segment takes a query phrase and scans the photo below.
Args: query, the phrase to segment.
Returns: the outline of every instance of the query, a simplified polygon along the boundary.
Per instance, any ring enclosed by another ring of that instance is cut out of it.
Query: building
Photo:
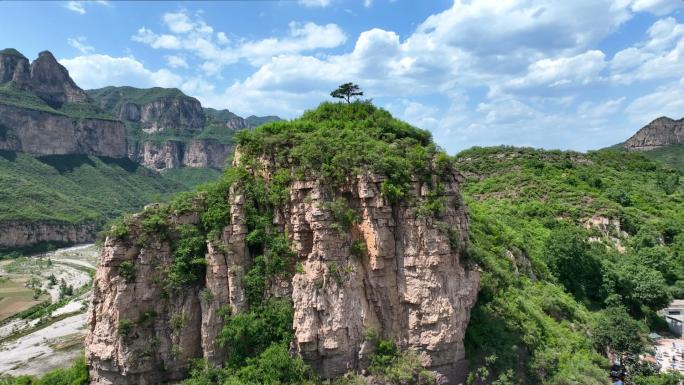
[[[675,335],[681,338],[682,336],[682,326],[684,319],[684,300],[674,300],[669,307],[663,310],[663,314],[669,326],[670,331]]]

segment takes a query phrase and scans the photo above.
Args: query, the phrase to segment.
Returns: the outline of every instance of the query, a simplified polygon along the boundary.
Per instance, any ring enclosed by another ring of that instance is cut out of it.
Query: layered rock
[[[54,242],[74,244],[90,242],[94,240],[96,235],[96,228],[95,224],[89,224],[79,225],[58,223],[42,222],[12,221],[4,221],[0,223],[0,247],[9,249],[26,247],[45,242]]]
[[[441,178],[442,188],[439,198],[444,202],[444,211],[438,215],[419,214],[418,206],[428,198],[428,184],[418,179],[412,181],[407,199],[402,204],[391,204],[380,193],[383,176],[365,174],[350,178],[340,189],[332,190],[318,180],[292,181],[288,201],[276,214],[273,225],[279,232],[288,236],[300,267],[291,279],[271,281],[268,293],[291,298],[294,305],[293,327],[295,336],[292,347],[326,379],[366,367],[373,347],[366,337],[372,329],[384,338],[392,338],[400,347],[416,349],[425,366],[441,373],[440,383],[454,383],[462,373],[464,354],[463,337],[479,286],[479,274],[462,262],[468,227],[466,211],[459,194],[460,173],[453,173]],[[198,283],[177,292],[164,292],[164,275],[173,255],[171,241],[142,235],[140,216],[132,218],[126,238],[107,238],[94,283],[86,350],[92,384],[151,384],[178,380],[186,376],[188,359],[202,357],[213,363],[221,363],[226,353],[215,342],[222,324],[219,309],[228,306],[234,313],[246,310],[243,278],[252,258],[246,245],[245,198],[234,185],[229,192],[230,224],[224,228],[219,240],[208,244],[206,273]],[[344,199],[359,218],[348,231],[340,229],[328,204],[335,199]],[[171,216],[167,219],[172,225],[199,223],[197,211]],[[126,282],[117,272],[123,262],[134,264],[136,273],[134,282]],[[146,314],[157,314],[151,323],[136,322]],[[120,325],[135,322],[131,330],[123,336]],[[268,181],[273,172],[265,169],[263,176]],[[180,325],[170,319],[184,319]]]
[[[132,143],[128,149],[128,157],[132,160],[145,166],[157,170],[163,170],[183,167],[224,169],[227,158],[232,152],[233,147],[211,139],[200,139],[186,142],[171,140],[161,142],[151,141],[146,141],[142,143]]]
[[[126,157],[126,128],[121,122],[103,117],[104,113],[91,104],[87,94],[75,84],[64,67],[58,63],[52,54],[47,51],[41,52],[38,58],[29,65],[25,57],[13,49],[0,50],[0,83],[7,87],[0,95],[0,149],[25,152],[36,155],[69,154],[78,154],[117,157]]]
[[[0,103],[0,125],[4,130],[4,135],[0,135],[0,149],[5,150],[24,152],[35,155],[72,154],[80,154],[123,158],[127,155],[125,126],[121,122],[112,120],[83,118],[75,119],[64,115],[38,110],[27,109]]]
[[[59,64],[53,55],[48,51],[39,52],[39,57],[31,63],[30,72],[30,82],[32,92],[52,106],[60,106],[65,103],[84,103],[88,102],[88,97],[86,93],[76,85],[70,77],[66,68]]]
[[[0,52],[0,84],[11,82],[21,87],[29,83],[30,77],[30,68],[28,59],[14,49],[6,49]]]
[[[624,143],[623,147],[629,150],[641,151],[645,151],[677,144],[684,144],[684,119],[676,120],[666,117],[661,117],[656,119],[641,129]]]

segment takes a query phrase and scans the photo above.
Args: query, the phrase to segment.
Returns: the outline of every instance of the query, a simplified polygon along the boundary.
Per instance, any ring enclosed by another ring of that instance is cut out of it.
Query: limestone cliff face
[[[384,338],[392,338],[400,347],[417,349],[426,367],[441,373],[440,383],[455,384],[464,360],[463,337],[479,286],[479,274],[462,262],[468,227],[467,213],[459,193],[460,174],[454,173],[442,179],[445,211],[438,215],[419,215],[418,205],[427,199],[428,186],[417,178],[412,182],[407,203],[391,204],[379,193],[383,176],[366,174],[350,177],[343,187],[334,191],[317,180],[299,180],[291,183],[288,201],[274,217],[274,226],[283,234],[287,234],[301,267],[290,280],[274,279],[267,290],[271,295],[291,298],[294,305],[293,328],[296,334],[291,346],[326,379],[366,367],[372,348],[365,336],[368,330],[376,330]],[[187,361],[201,356],[213,363],[221,363],[227,353],[216,344],[216,337],[223,323],[219,309],[228,306],[234,313],[247,309],[243,279],[252,259],[245,241],[247,231],[244,197],[234,185],[228,193],[230,224],[223,229],[219,240],[208,243],[206,258],[206,272],[199,282],[178,292],[165,292],[164,275],[173,253],[170,241],[148,238],[143,246],[140,216],[132,218],[126,238],[107,238],[94,282],[86,349],[92,384],[152,384],[182,379],[187,373]],[[334,199],[345,199],[359,218],[347,232],[337,226],[328,204]],[[168,222],[175,224],[198,223],[199,217],[195,211],[181,215],[170,215]],[[123,262],[132,263],[136,272],[134,281],[126,282],[117,272]],[[119,326],[130,322],[135,325],[124,334]],[[263,175],[267,181],[273,173],[266,168]]]
[[[15,50],[8,49],[0,52],[0,84],[2,83],[13,82],[19,86],[24,86],[29,83],[30,77],[30,68],[28,59]]]
[[[629,150],[641,151],[650,150],[675,144],[684,144],[684,119],[674,120],[667,117],[660,117],[645,126],[623,144],[624,147]]]
[[[76,85],[70,77],[66,68],[59,64],[53,55],[48,51],[44,51],[40,53],[38,58],[32,62],[30,70],[31,88],[34,93],[49,104],[59,106],[65,103],[84,103],[88,101],[88,97],[86,93]]]
[[[126,134],[124,125],[118,121],[86,118],[76,119],[66,116],[38,110],[26,109],[0,103],[0,124],[5,130],[4,135],[0,135],[0,149],[24,152],[36,155],[71,154],[81,154],[121,158],[126,157]]]
[[[223,169],[229,156],[232,152],[233,146],[221,143],[215,140],[207,139],[193,140],[187,143],[172,140],[161,142],[146,141],[141,144],[135,143],[128,147],[128,157],[132,160],[145,166],[157,170],[165,170],[183,167],[202,168],[210,168]]]
[[[144,131],[149,132],[158,132],[167,129],[185,129],[193,131],[199,131],[204,127],[205,121],[205,117],[200,102],[193,98],[181,99],[170,98],[172,99],[161,99],[140,106],[140,120],[144,125]]]
[[[0,223],[0,244],[4,248],[19,248],[34,245],[43,242],[58,242],[74,244],[90,242],[95,239],[96,233],[96,228],[95,224],[78,225],[69,224],[51,223],[12,221],[4,221]]]
[[[102,112],[92,105],[86,93],[75,84],[64,67],[58,63],[53,55],[47,51],[41,52],[38,58],[29,65],[28,60],[15,49],[0,50],[0,84],[7,87],[0,95],[0,149],[25,152],[36,155],[69,154],[79,154],[114,157],[126,157],[126,128],[121,122],[103,117]]]

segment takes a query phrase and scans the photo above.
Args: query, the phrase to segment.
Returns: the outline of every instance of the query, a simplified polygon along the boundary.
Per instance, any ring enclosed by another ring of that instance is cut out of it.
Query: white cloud
[[[306,7],[326,7],[330,5],[331,4],[331,0],[298,0],[298,3]]]
[[[363,2],[364,7],[368,8],[372,6],[373,2],[373,0],[364,0],[364,4]]]
[[[662,116],[668,116],[677,119],[682,117],[684,109],[684,77],[667,85],[660,87],[653,92],[638,98],[629,104],[626,110],[632,121],[639,125],[643,125],[656,118]]]
[[[132,57],[116,57],[100,54],[94,54],[80,56],[69,59],[63,59],[58,61],[68,69],[71,76],[80,87],[86,89],[99,88],[112,85],[119,86],[129,85],[139,87],[178,87],[182,81],[179,76],[166,69],[162,69],[155,71],[145,68],[141,62]]]
[[[189,32],[194,29],[194,27],[189,18],[184,12],[179,12],[175,13],[168,13],[163,16],[164,21],[172,33],[185,33]]]
[[[167,65],[172,68],[188,68],[188,64],[185,58],[181,56],[173,55],[169,55],[165,57],[167,62]]]
[[[110,5],[109,1],[105,0],[86,1],[72,0],[64,3],[64,7],[69,10],[82,15],[86,13],[86,4],[95,4],[104,6],[108,6]]]
[[[219,44],[224,45],[228,44],[230,41],[230,40],[224,32],[218,32],[217,35],[217,39]]]
[[[617,83],[628,84],[638,81],[657,79],[678,78],[684,75],[684,66],[681,61],[684,56],[684,24],[679,24],[674,18],[670,17],[655,22],[647,31],[648,38],[615,54],[610,64],[612,72],[612,80]]]
[[[223,67],[244,59],[255,65],[266,64],[273,56],[334,48],[346,42],[346,34],[335,24],[320,25],[313,23],[300,23],[290,22],[289,27],[289,33],[283,37],[275,37],[258,40],[241,40],[232,45],[225,33],[219,32],[214,36],[212,27],[208,25],[199,17],[192,19],[184,12],[177,13],[165,14],[163,18],[171,33],[167,34],[158,34],[145,27],[140,28],[132,39],[158,49],[181,50],[188,51],[205,62],[200,66],[211,74],[218,74]]]
[[[91,46],[85,43],[87,39],[85,37],[79,36],[81,37],[73,38],[68,38],[67,41],[69,45],[78,50],[81,54],[85,55],[94,52],[94,47]]]
[[[684,3],[682,1],[672,0],[634,0],[631,6],[631,9],[636,12],[649,12],[654,14],[660,16],[666,15],[678,9],[684,7]]]

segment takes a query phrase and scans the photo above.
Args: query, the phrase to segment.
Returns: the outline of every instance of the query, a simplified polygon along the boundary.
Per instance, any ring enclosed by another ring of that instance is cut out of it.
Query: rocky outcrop
[[[30,68],[28,59],[14,49],[7,49],[0,51],[0,84],[5,83],[12,82],[19,87],[25,86],[29,83],[30,77]]]
[[[121,158],[126,157],[126,133],[124,125],[120,121],[87,118],[75,119],[64,115],[38,110],[27,109],[0,103],[0,127],[4,129],[4,135],[0,135],[0,149],[5,150],[24,152],[35,155],[72,154],[81,154]]]
[[[463,337],[479,286],[479,274],[463,262],[468,226],[466,210],[459,194],[460,173],[443,176],[441,196],[445,209],[438,215],[419,214],[418,206],[427,199],[429,190],[424,180],[414,179],[404,204],[390,204],[380,193],[383,176],[364,174],[349,178],[342,188],[334,191],[316,179],[291,182],[288,202],[275,216],[273,226],[289,238],[299,266],[290,280],[273,280],[267,290],[271,295],[290,297],[294,305],[293,327],[295,336],[292,347],[326,379],[366,367],[372,348],[366,336],[371,329],[384,338],[391,338],[401,347],[415,349],[420,355],[423,365],[440,373],[440,383],[455,384],[463,368]],[[173,252],[170,241],[158,238],[143,238],[140,215],[131,220],[126,238],[107,238],[103,249],[100,265],[94,280],[86,348],[91,384],[151,384],[176,381],[187,375],[188,359],[202,357],[213,363],[221,363],[226,352],[216,345],[216,337],[222,325],[219,309],[227,306],[235,313],[247,309],[243,279],[252,257],[246,244],[247,227],[243,194],[233,186],[229,193],[230,224],[223,229],[220,239],[207,245],[206,272],[200,282],[177,292],[164,290],[164,274],[170,263]],[[333,199],[344,199],[359,216],[348,232],[338,226],[329,205]],[[168,222],[174,225],[199,223],[199,215],[193,211],[180,215],[170,215]],[[124,262],[134,265],[135,279],[127,282],[117,271]],[[266,170],[263,177],[268,181],[273,172]],[[130,326],[122,333],[121,324]]]
[[[661,117],[656,119],[641,129],[624,143],[623,147],[629,150],[638,151],[645,151],[676,144],[684,144],[684,119],[676,120],[666,117]]]
[[[47,51],[41,52],[36,60],[29,66],[27,59],[13,48],[0,51],[0,83],[7,86],[6,91],[0,93],[0,149],[25,152],[36,155],[77,154],[116,157],[121,158],[126,156],[126,129],[122,123],[113,119],[107,119],[103,112],[91,104],[87,94],[75,84],[64,67],[58,63],[52,54]]]
[[[151,141],[146,141],[142,143],[134,143],[129,146],[128,153],[128,157],[132,160],[145,166],[157,170],[163,170],[183,167],[200,168],[208,168],[223,169],[229,156],[232,152],[233,146],[221,143],[215,140],[209,139],[199,139],[190,141],[186,143],[174,140],[169,140],[161,142]]]
[[[85,224],[79,225],[71,224],[40,222],[12,221],[4,221],[0,223],[0,245],[5,249],[22,248],[45,242],[53,242],[73,244],[90,242],[95,239],[96,233],[96,224]]]
[[[183,156],[183,165],[187,167],[204,168],[212,168],[223,169],[226,165],[226,161],[233,150],[233,146],[221,143],[215,140],[207,139],[200,140],[192,140],[186,147]]]
[[[70,77],[66,68],[59,64],[53,55],[48,51],[44,51],[40,53],[38,58],[31,63],[30,72],[30,82],[32,92],[52,106],[60,106],[66,103],[84,103],[88,102],[88,97],[86,93],[76,85]]]
[[[179,99],[172,98],[170,99],[161,99],[139,106],[140,112],[140,121],[144,126],[143,130],[148,133],[153,132],[157,132],[169,129],[181,129],[195,131],[199,131],[204,127],[205,119],[201,104],[195,98]]]

